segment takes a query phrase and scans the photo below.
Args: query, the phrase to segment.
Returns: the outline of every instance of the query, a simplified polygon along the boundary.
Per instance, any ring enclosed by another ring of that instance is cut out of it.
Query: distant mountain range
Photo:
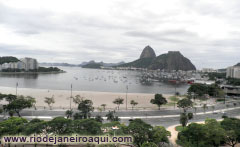
[[[125,64],[125,62],[113,63],[96,62],[94,60],[92,60],[88,62],[82,62],[81,64],[77,64],[61,63],[49,63],[43,62],[45,63],[38,63],[42,66],[63,66],[72,67],[76,67],[91,68],[98,68],[98,66],[101,67],[101,66],[106,67],[117,66],[123,64]]]
[[[140,56],[140,58],[132,62],[120,65],[119,67],[128,67],[145,68],[154,70],[158,69],[163,70],[184,70],[182,71],[196,70],[196,67],[192,64],[190,60],[185,57],[178,51],[169,51],[168,53],[157,56],[156,55],[154,51],[150,46],[146,46],[143,50]]]

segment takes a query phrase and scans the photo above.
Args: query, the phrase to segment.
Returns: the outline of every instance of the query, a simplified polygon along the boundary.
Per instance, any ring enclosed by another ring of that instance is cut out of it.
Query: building
[[[25,64],[24,67],[25,65],[25,71],[33,70],[38,69],[38,63],[36,59],[30,58],[23,58],[19,60]]]
[[[204,73],[209,73],[216,72],[218,71],[212,68],[203,68],[201,71]]]
[[[38,63],[36,59],[30,58],[24,58],[20,59],[20,61],[16,62],[5,63],[0,65],[0,71],[4,70],[5,69],[16,69],[28,71],[34,70],[38,69]]]
[[[229,78],[227,77],[234,78],[240,79],[240,66],[232,66],[227,68],[227,72],[226,77]]]
[[[221,87],[224,91],[224,93],[230,96],[240,96],[240,86],[225,85],[222,85]]]

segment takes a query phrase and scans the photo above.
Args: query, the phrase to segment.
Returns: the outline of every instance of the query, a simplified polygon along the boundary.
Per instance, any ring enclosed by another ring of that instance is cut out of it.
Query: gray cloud
[[[220,68],[236,64],[239,60],[240,49],[239,51],[240,42],[239,38],[240,34],[239,21],[240,16],[239,9],[240,3],[236,0],[229,2],[218,0],[209,1],[203,0],[198,1],[184,0],[174,5],[167,5],[163,2],[155,1],[150,2],[145,0],[135,1],[130,1],[113,1],[106,11],[106,15],[100,15],[98,11],[89,13],[87,9],[85,13],[72,11],[63,13],[49,9],[34,9],[30,8],[26,9],[13,7],[0,2],[0,30],[6,30],[5,34],[15,38],[5,42],[4,39],[0,39],[0,51],[1,55],[13,55],[18,57],[31,56],[36,58],[42,62],[66,62],[79,64],[81,61],[92,60],[109,62],[130,61],[134,60],[139,57],[142,49],[147,45],[151,45],[155,50],[158,55],[166,52],[170,50],[179,50],[187,57],[191,59],[197,68],[208,67]],[[155,3],[160,9],[145,6],[150,3]],[[221,32],[218,37],[216,33]]]

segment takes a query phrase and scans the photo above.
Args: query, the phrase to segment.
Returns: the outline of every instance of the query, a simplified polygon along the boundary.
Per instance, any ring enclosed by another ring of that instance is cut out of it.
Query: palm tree
[[[77,105],[79,105],[82,101],[83,99],[84,98],[79,95],[76,95],[74,99],[73,97],[73,102]]]
[[[67,117],[67,119],[72,118],[73,112],[72,108],[71,110],[67,110],[65,113]]]
[[[117,105],[118,111],[121,104],[123,104],[124,99],[119,97],[119,98],[116,99],[112,102]]]
[[[137,102],[133,100],[132,99],[130,103],[132,106],[132,111],[134,107],[134,106],[138,105],[138,102]]]
[[[103,107],[103,111],[105,111],[106,107],[106,104],[102,104],[101,106]]]
[[[43,102],[47,103],[50,109],[51,111],[52,109],[52,104],[56,103],[55,102],[54,97],[54,95],[51,97],[45,97],[45,101]]]

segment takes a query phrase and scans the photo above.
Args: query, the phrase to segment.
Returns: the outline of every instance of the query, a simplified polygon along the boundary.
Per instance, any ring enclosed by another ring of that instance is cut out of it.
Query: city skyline
[[[238,9],[240,2],[236,0],[230,1],[218,0],[208,1],[204,0],[198,1],[184,0],[180,2],[176,0],[170,2],[166,2],[139,0],[128,1],[110,0],[97,1],[91,0],[87,2],[73,0],[71,1],[22,0],[21,2],[16,0],[10,0],[6,1],[0,0],[0,48],[1,56],[14,56],[21,58],[26,56],[36,58],[40,62],[65,62],[73,64],[79,64],[84,61],[92,60],[116,63],[122,61],[129,62],[139,58],[141,51],[146,45],[150,45],[158,55],[172,51],[177,50],[192,61],[195,66],[199,69],[206,67],[219,68],[225,68],[236,64],[240,62],[239,57],[240,52],[239,47],[240,43],[239,39],[240,33]]]

